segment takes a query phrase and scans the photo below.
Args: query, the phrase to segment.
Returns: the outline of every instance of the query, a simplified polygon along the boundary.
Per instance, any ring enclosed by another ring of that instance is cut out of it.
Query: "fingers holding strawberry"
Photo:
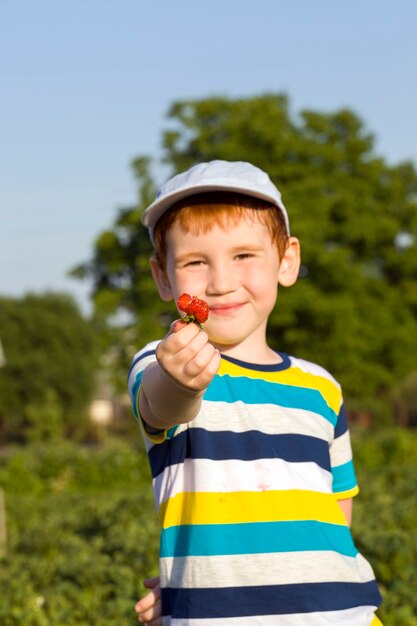
[[[220,364],[220,356],[217,349],[208,341],[196,350],[197,338],[189,351],[189,346],[184,350],[190,354],[190,359],[184,364],[183,372],[194,388],[205,389],[217,371]],[[198,340],[202,334],[204,338],[205,333],[199,333]]]
[[[159,365],[168,377],[175,381],[178,385],[191,391],[200,392],[206,388],[218,370],[220,363],[220,355],[217,349],[209,343],[207,334],[194,323],[185,323],[185,320],[177,320],[171,327],[170,333],[157,346],[156,354]]]
[[[150,363],[144,371],[141,386],[142,392],[139,397],[139,411],[144,421],[151,427],[159,430],[169,428],[174,425],[191,422],[198,415],[204,392],[216,374],[220,366],[220,352],[209,342],[207,333],[202,329],[201,324],[208,316],[208,307],[206,303],[197,298],[183,294],[179,301],[178,307],[185,311],[187,316],[175,321],[166,337],[156,347],[156,362]]]

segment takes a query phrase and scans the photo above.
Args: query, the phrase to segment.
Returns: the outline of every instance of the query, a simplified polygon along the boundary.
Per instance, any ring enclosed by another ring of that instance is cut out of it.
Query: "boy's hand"
[[[145,579],[143,582],[144,586],[151,591],[140,599],[135,606],[135,610],[138,615],[138,621],[143,622],[151,626],[162,626],[160,595],[160,590],[159,577],[149,579]]]
[[[193,323],[188,324],[182,320],[178,320],[171,325],[170,333],[158,344],[156,351],[157,360],[149,364],[144,370],[139,398],[139,413],[148,426],[157,430],[165,430],[177,425],[191,422],[199,413],[204,392],[207,387],[219,369],[221,357],[219,352],[213,345],[208,342],[208,335]]]
[[[197,393],[205,390],[219,369],[220,363],[220,353],[213,345],[208,342],[208,335],[195,324],[188,324],[181,320],[176,320],[171,326],[169,334],[158,344],[156,351],[156,357],[161,368],[167,376],[182,388]]]

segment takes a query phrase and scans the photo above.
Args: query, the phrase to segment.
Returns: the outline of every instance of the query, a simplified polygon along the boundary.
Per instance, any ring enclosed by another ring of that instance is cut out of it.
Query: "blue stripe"
[[[360,606],[379,606],[381,599],[375,581],[361,583],[331,582],[242,587],[212,588],[193,589],[188,588],[178,589],[170,588],[162,589],[162,615],[171,615],[173,619],[206,619],[268,615],[279,615],[344,610]]]
[[[342,435],[348,430],[347,417],[344,405],[342,405],[338,416],[337,423],[335,429],[335,438],[337,438]]]
[[[136,401],[138,390],[140,386],[143,374],[143,371],[142,371],[138,373],[138,374],[132,388],[132,393],[133,399],[132,401],[134,413],[136,418],[139,419],[139,416],[137,410],[137,403]]]
[[[342,465],[337,466],[330,468],[333,476],[333,492],[337,493],[338,492],[346,491],[355,488],[357,485],[357,481],[355,473],[353,461],[352,460]]]
[[[318,390],[289,385],[246,377],[232,377],[228,374],[220,376],[216,376],[210,384],[204,395],[204,400],[217,401],[221,398],[225,402],[231,403],[241,401],[246,404],[275,404],[283,407],[307,410],[319,414],[335,426],[338,417],[328,404]]]
[[[231,524],[208,524],[175,526],[162,530],[161,537],[161,557],[212,556],[239,554],[264,554],[277,552],[310,551],[320,550],[337,552],[346,556],[352,557],[356,556],[358,552],[353,542],[349,528],[345,526],[314,521],[282,521],[280,522],[266,522]]]
[[[225,431],[209,431],[198,427],[184,430],[172,439],[152,447],[149,451],[149,458],[153,478],[157,476],[168,466],[184,462],[186,458],[198,459],[225,460],[233,459],[246,461],[270,458],[282,459],[289,462],[313,462],[330,472],[330,461],[328,445],[326,441],[306,435],[292,434],[279,434],[275,435],[262,433],[254,430],[240,433]]]
[[[288,354],[281,352],[275,353],[280,356],[282,360],[282,362],[275,364],[256,364],[247,362],[222,354],[221,356],[224,360],[235,364],[245,369],[257,371],[271,372],[278,371],[282,371],[287,369],[291,366],[291,362]]]

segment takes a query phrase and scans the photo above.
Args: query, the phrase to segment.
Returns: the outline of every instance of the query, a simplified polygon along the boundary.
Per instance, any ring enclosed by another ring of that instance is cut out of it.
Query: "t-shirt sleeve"
[[[141,416],[139,410],[139,403],[140,387],[144,370],[148,365],[156,360],[156,348],[159,342],[155,341],[147,345],[135,355],[128,376],[128,391],[130,399],[132,403],[134,414],[140,425],[145,440],[154,443],[161,443],[166,439],[168,431],[163,430],[159,431],[151,432]]]
[[[331,470],[333,478],[333,491],[338,499],[346,499],[355,496],[359,491],[353,461],[351,444],[345,408],[342,402],[335,427],[334,438],[330,447],[330,454]]]

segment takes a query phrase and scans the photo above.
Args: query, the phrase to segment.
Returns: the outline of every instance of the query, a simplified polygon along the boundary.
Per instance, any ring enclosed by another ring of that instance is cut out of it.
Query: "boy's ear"
[[[161,299],[167,302],[172,300],[173,296],[170,283],[168,278],[164,269],[162,269],[158,261],[154,255],[150,259],[150,263],[152,275],[155,283],[156,283],[159,293]]]
[[[298,278],[300,266],[300,241],[295,237],[290,237],[284,254],[280,262],[278,277],[278,283],[283,286],[286,287],[292,286]]]

